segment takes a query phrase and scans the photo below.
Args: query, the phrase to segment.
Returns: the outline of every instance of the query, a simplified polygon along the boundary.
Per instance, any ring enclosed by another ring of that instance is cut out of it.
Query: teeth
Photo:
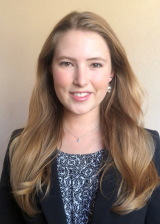
[[[88,93],[75,93],[73,94],[79,97],[83,97],[90,94]]]

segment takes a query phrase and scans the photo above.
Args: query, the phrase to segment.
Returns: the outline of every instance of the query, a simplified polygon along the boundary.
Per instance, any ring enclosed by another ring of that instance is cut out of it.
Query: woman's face
[[[95,32],[76,30],[71,30],[61,36],[56,47],[51,67],[51,71],[53,75],[55,91],[60,101],[64,106],[65,110],[78,115],[87,113],[92,111],[96,113],[99,108],[100,104],[104,98],[107,92],[107,88],[109,83],[112,79],[113,75],[111,64],[111,59],[109,49],[104,39],[100,35]]]

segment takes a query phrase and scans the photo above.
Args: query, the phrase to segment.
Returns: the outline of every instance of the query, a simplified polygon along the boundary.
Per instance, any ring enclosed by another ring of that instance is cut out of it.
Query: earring
[[[106,91],[110,93],[111,91],[111,86],[109,85],[107,89],[109,89]]]

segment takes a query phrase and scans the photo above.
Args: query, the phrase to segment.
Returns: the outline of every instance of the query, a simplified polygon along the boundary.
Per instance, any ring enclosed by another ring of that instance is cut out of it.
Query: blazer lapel
[[[67,224],[66,217],[65,213],[60,189],[59,184],[57,169],[57,162],[56,158],[52,161],[51,166],[51,184],[49,192],[44,198],[44,199],[41,200],[42,196],[43,195],[39,196],[40,200],[41,207],[46,219],[48,223],[49,224]]]
[[[109,169],[105,174],[102,181],[102,186],[101,184],[103,194],[101,193],[100,186],[99,187],[97,194],[97,196],[94,207],[92,219],[91,224],[103,224],[108,218],[108,216],[113,205],[116,200],[117,196],[118,186],[118,172],[116,172],[114,168],[109,168]]]

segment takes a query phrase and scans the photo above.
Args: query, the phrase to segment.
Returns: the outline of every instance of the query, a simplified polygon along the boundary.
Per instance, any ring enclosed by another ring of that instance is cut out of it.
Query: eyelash
[[[96,68],[102,67],[102,65],[98,63],[93,63],[91,66],[91,67]]]
[[[73,66],[72,65],[72,63],[65,61],[67,62],[61,62],[60,65],[67,67]],[[93,63],[92,62],[91,67],[96,68],[102,67],[102,64],[98,63]]]
[[[67,67],[71,66],[72,64],[69,62],[61,62],[60,65]]]

